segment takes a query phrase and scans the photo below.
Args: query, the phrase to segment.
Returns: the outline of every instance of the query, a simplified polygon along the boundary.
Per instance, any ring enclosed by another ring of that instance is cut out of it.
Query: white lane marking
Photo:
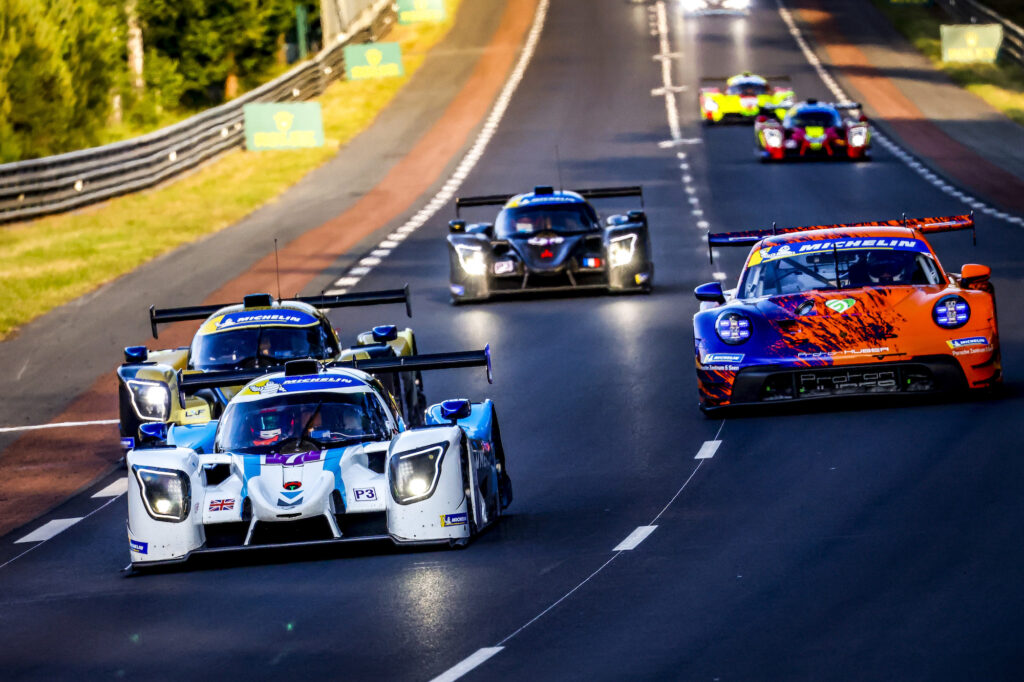
[[[482,648],[473,654],[440,675],[434,678],[430,682],[454,682],[498,653],[503,650],[502,646]]]
[[[64,422],[36,425],[8,427],[0,427],[0,433],[16,432],[58,428],[70,428],[101,425],[114,425],[120,422],[116,419],[110,420],[102,420],[71,422]]]
[[[432,199],[400,227],[386,237],[389,242],[393,243],[402,241],[436,215],[438,211],[449,203],[482,156],[486,148],[494,136],[533,57],[544,26],[550,0],[539,0],[532,24],[518,59],[474,142],[451,175]],[[373,265],[365,264],[350,269],[346,276],[366,276],[382,259]],[[342,277],[331,286],[344,287],[350,286],[341,284]],[[370,259],[363,258],[361,264]]]
[[[49,540],[44,540],[33,545],[24,551],[0,565],[0,569],[2,569],[24,556],[45,544]],[[81,521],[88,518],[105,508],[120,498],[118,496],[110,499],[99,507],[83,517],[82,517]]]
[[[127,492],[127,477],[121,477],[116,480],[101,490],[91,496],[92,498],[115,497],[119,496]]]
[[[713,458],[721,444],[721,440],[713,440],[711,441],[705,441],[695,457],[696,460]]]
[[[657,528],[656,524],[638,527],[612,550],[614,552],[626,551],[633,550]]]
[[[16,544],[23,543],[36,543],[48,540],[82,520],[84,516],[64,519],[55,519],[48,522],[39,528],[25,536],[13,542]]]
[[[727,279],[727,274],[721,271],[717,271],[712,274],[713,278],[717,281],[723,281]]]
[[[949,194],[977,211],[993,217],[999,217],[999,210],[969,195],[959,192],[950,193],[942,186],[947,184],[918,159],[890,138],[879,131],[872,129],[873,138],[931,185]],[[804,37],[783,0],[776,0],[779,13],[805,58],[810,63],[826,86],[839,101],[847,101],[851,100],[825,68]],[[1012,215],[1005,220],[1013,224],[1024,225],[1024,218]]]

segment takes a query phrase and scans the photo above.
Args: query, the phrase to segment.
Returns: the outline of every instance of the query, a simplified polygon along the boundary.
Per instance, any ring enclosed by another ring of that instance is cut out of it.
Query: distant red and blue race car
[[[860,111],[862,105],[855,103],[823,103],[813,99],[809,99],[788,109],[780,122],[775,116],[759,115],[755,122],[755,130],[758,146],[758,152],[762,161],[779,161],[789,158],[804,159],[813,158],[867,160],[871,141],[871,133],[867,118],[862,113],[852,117],[849,113]],[[770,113],[774,107],[766,106],[761,109]]]
[[[702,309],[694,317],[695,358],[701,408],[706,412],[729,406],[783,402],[863,394],[908,394],[993,388],[1003,381],[994,293],[988,266],[965,264],[959,273],[946,273],[924,235],[975,228],[972,215],[945,217],[711,234],[708,246],[752,246],[736,289],[726,294],[718,281],[702,285],[695,290]]]

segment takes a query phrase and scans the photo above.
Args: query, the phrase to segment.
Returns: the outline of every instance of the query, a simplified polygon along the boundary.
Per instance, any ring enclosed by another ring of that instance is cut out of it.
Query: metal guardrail
[[[340,38],[310,60],[298,65],[283,75],[233,100],[175,124],[133,139],[68,153],[0,165],[0,223],[19,221],[62,212],[151,187],[182,173],[228,150],[244,144],[243,106],[251,102],[283,102],[309,100],[322,94],[329,83],[345,75],[344,47],[349,44],[375,41],[387,32],[395,21],[393,0],[377,0]]]
[[[936,4],[940,7],[953,19],[962,23],[996,23],[1002,25],[1004,37],[1001,51],[1024,66],[1024,28],[974,0],[935,0]]]

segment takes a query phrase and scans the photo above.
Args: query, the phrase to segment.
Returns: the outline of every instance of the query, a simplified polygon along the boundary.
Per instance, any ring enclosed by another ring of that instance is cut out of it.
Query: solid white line
[[[109,420],[102,420],[71,422],[65,422],[37,425],[6,427],[0,427],[0,433],[15,432],[57,428],[70,428],[87,426],[106,425],[111,425],[120,423],[116,418]]]
[[[503,650],[502,646],[482,648],[473,654],[440,675],[434,678],[431,682],[454,682],[498,653]]]
[[[714,440],[710,441],[705,441],[695,457],[695,459],[710,459],[715,455],[722,441],[718,440]]]
[[[103,489],[92,495],[92,498],[117,497],[127,492],[127,478],[122,476]]]
[[[25,536],[15,541],[15,544],[34,542],[43,542],[53,537],[82,520],[83,516],[65,519],[55,519],[48,522],[39,528]]]
[[[615,552],[633,550],[657,528],[656,524],[638,527],[611,551]]]

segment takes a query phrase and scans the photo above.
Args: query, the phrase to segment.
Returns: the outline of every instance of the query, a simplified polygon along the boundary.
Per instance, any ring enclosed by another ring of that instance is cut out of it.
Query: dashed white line
[[[534,54],[543,29],[550,0],[539,0],[531,27],[514,68],[507,79],[477,137],[452,174],[433,198],[404,224],[388,235],[387,240],[395,244],[387,248],[393,248],[415,230],[422,226],[450,201],[480,159],[499,126]],[[350,288],[382,261],[383,257],[370,256],[361,260],[359,266],[353,268],[331,286]],[[351,284],[339,284],[345,278],[356,278]],[[377,263],[367,263],[372,257]]]
[[[656,524],[638,527],[612,550],[614,552],[626,551],[633,550],[657,528]]]
[[[114,419],[109,420],[101,420],[70,422],[64,422],[35,425],[4,427],[0,427],[0,433],[16,432],[60,428],[72,428],[88,426],[109,425],[118,424],[120,420]]]
[[[713,457],[721,444],[721,440],[713,440],[709,441],[705,441],[694,458],[699,460],[704,459],[709,459]]]
[[[37,542],[23,552],[13,557],[0,565],[0,569],[4,568],[48,542],[51,537]],[[76,520],[84,520],[104,509],[121,497],[119,496],[112,498],[84,516]]]
[[[712,275],[715,280],[719,281],[723,281],[727,279],[727,274],[720,271],[715,271]]]
[[[82,520],[84,516],[64,519],[55,519],[48,522],[39,528],[25,536],[13,542],[16,544],[23,543],[34,543],[43,542],[53,537]]]
[[[115,497],[119,496],[127,492],[127,477],[121,477],[116,480],[101,490],[92,495],[92,498]]]
[[[492,657],[496,654],[503,650],[502,646],[482,648],[473,654],[440,675],[434,678],[431,682],[454,682]]]

